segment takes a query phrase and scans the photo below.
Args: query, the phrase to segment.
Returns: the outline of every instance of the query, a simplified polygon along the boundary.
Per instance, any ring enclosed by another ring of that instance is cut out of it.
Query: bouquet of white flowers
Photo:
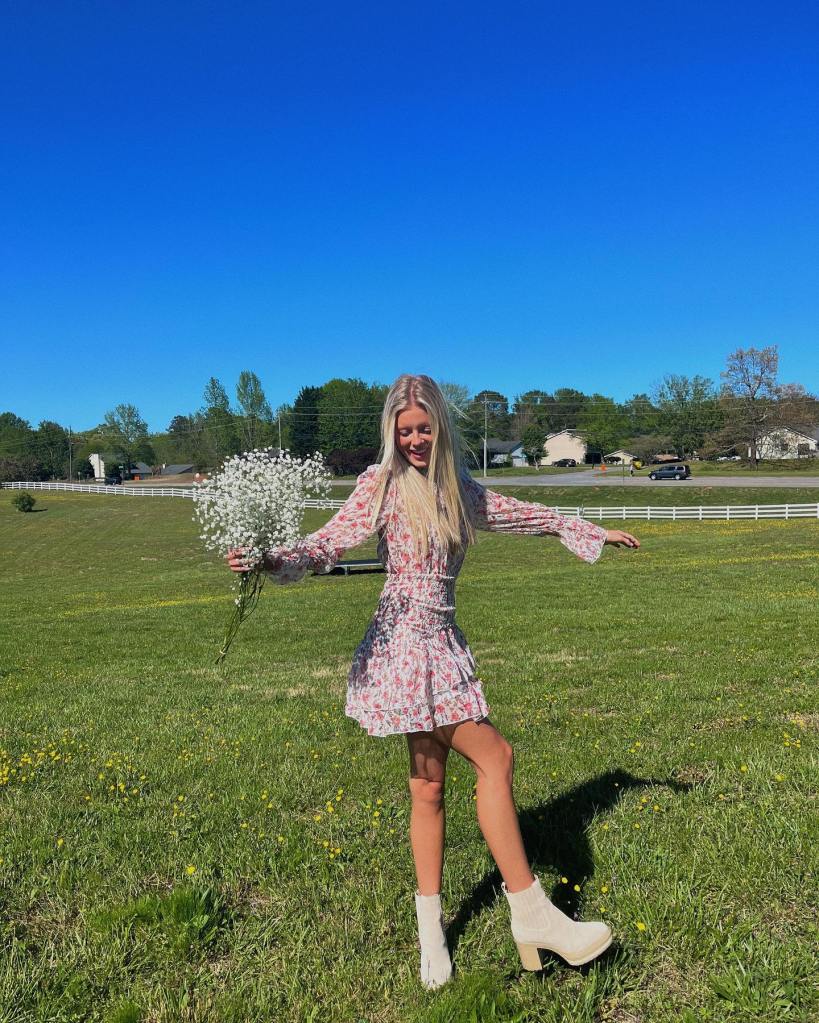
[[[247,562],[256,566],[249,571],[241,573],[238,592],[223,644],[216,660],[217,665],[223,660],[239,627],[255,608],[264,583],[263,561],[265,551],[274,546],[290,546],[299,539],[306,499],[313,497],[322,508],[329,499],[331,477],[319,451],[302,459],[292,457],[286,452],[273,453],[273,449],[254,449],[226,460],[220,471],[204,482],[197,484],[194,494],[195,517],[202,527],[201,538],[207,547],[225,556],[232,550],[243,547]]]

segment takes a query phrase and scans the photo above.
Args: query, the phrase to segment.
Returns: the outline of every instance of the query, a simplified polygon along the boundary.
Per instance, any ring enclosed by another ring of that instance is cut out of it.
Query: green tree
[[[289,446],[296,457],[303,458],[320,449],[319,444],[319,403],[321,396],[321,387],[306,386],[301,389],[294,402],[292,413],[292,428]]]
[[[534,389],[525,392],[517,396],[514,401],[512,425],[511,424],[512,439],[522,439],[529,425],[534,425],[540,428],[545,436],[549,431],[551,422],[550,409],[550,402],[551,396],[544,390]]]
[[[149,442],[147,424],[142,418],[137,408],[133,404],[123,403],[106,412],[101,430],[104,439],[109,449],[123,461],[126,471],[134,467],[136,460],[141,460],[150,465],[154,463],[154,453]]]
[[[657,429],[659,412],[647,394],[637,393],[627,400],[622,407],[627,421],[627,432],[630,437],[651,435]]]
[[[68,477],[69,447],[69,439],[67,431],[59,424],[53,421],[43,420],[39,425],[33,439],[37,457],[43,466],[50,479],[59,479]]]
[[[259,379],[255,373],[245,370],[240,373],[236,389],[237,400],[242,416],[240,420],[240,435],[245,450],[251,450],[260,446],[263,438],[269,439],[269,430],[266,430],[272,419],[272,412]]]
[[[466,445],[467,463],[473,466],[482,466],[484,455],[484,439],[496,438],[502,440],[510,439],[511,416],[509,410],[509,402],[505,395],[497,391],[485,389],[477,393],[470,401],[465,410],[462,433]]]
[[[225,460],[241,451],[241,443],[234,418],[224,386],[216,378],[210,377],[205,388],[204,395],[205,406],[198,414],[197,425],[201,425],[201,454],[205,467],[220,468]]]
[[[380,443],[380,420],[381,410],[367,384],[356,378],[343,379],[335,378],[322,385],[318,406],[319,415],[318,430],[319,449],[326,454],[336,449],[348,449],[360,447],[378,447]]]
[[[584,434],[589,450],[601,452],[601,457],[620,447],[622,441],[628,432],[628,420],[624,412],[612,399],[600,394],[592,394],[586,402],[580,414],[577,428]]]
[[[27,421],[9,411],[0,414],[0,456],[13,459],[29,456],[36,457],[36,444],[34,432]]]
[[[543,427],[533,422],[524,429],[522,437],[522,441],[524,453],[530,464],[536,466],[540,464],[540,460],[543,456],[546,432]]]
[[[565,430],[578,430],[581,416],[588,397],[582,392],[572,388],[557,388],[552,395],[548,396],[544,403],[549,410],[550,432],[555,433]]]
[[[671,374],[664,377],[662,383],[657,390],[656,401],[660,414],[656,431],[669,435],[678,456],[682,459],[702,446],[705,436],[720,425],[722,417],[718,396],[710,379],[697,375],[690,379],[683,375]]]

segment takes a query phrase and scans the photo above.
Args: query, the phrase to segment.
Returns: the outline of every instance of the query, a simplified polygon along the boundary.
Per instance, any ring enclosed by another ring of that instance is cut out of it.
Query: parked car
[[[577,465],[576,459],[570,458],[563,458],[551,463],[555,466],[560,467],[572,467]]]
[[[121,476],[117,475],[113,475],[104,477],[104,485],[121,485],[122,481]]]
[[[674,465],[665,465],[653,470],[648,474],[650,479],[654,480],[659,479],[685,479],[691,476],[690,467],[686,464],[676,464]]]

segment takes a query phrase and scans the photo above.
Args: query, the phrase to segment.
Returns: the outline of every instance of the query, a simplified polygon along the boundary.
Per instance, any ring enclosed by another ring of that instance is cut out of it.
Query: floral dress
[[[423,559],[416,553],[397,489],[390,480],[378,521],[378,556],[386,571],[386,580],[374,614],[354,654],[348,678],[345,714],[358,722],[371,735],[384,735],[432,730],[436,726],[485,717],[490,709],[485,699],[472,652],[455,619],[455,584],[465,553],[449,554],[431,530],[429,555]],[[346,550],[359,546],[370,536],[370,501],[375,489],[378,464],[371,465],[359,475],[353,492],[329,523],[288,547],[274,547],[268,552],[269,578],[281,584],[299,581],[307,572],[328,573]],[[498,532],[556,536],[571,551],[590,564],[600,556],[607,530],[578,517],[565,517],[542,504],[525,502],[486,489],[464,472],[464,486],[477,528]]]

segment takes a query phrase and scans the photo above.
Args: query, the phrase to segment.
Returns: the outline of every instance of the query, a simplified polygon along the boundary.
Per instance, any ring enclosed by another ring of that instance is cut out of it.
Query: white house
[[[606,461],[611,461],[617,464],[631,465],[637,456],[630,452],[620,449],[604,455]]]
[[[552,434],[548,434],[544,442],[544,454],[539,464],[550,465],[564,458],[573,458],[579,464],[585,462],[587,451],[587,443],[583,436],[577,431],[568,429]]]
[[[503,441],[496,438],[487,438],[487,462],[492,465],[510,465],[516,467],[528,465],[521,440]]]
[[[776,428],[765,433],[759,438],[757,446],[757,457],[761,459],[793,459],[801,457],[816,457],[819,452],[819,425],[799,430],[786,427]],[[749,445],[748,456],[753,454]]]

